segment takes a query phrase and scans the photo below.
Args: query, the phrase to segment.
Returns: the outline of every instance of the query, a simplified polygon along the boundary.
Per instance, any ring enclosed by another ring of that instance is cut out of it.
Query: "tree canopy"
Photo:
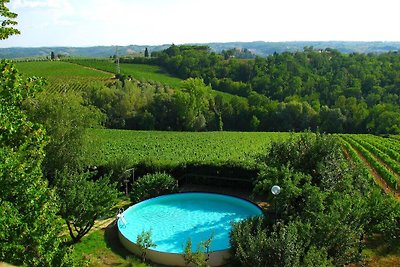
[[[2,40],[6,39],[10,36],[13,35],[20,34],[20,31],[14,27],[18,23],[14,20],[17,16],[17,14],[12,12],[7,8],[5,4],[10,2],[8,1],[10,0],[0,0],[0,18],[1,22],[0,31],[0,40]]]
[[[0,260],[18,265],[39,266],[47,266],[62,265],[64,256],[66,251],[61,245],[60,233],[61,229],[60,218],[57,214],[58,208],[55,192],[47,186],[47,182],[42,176],[41,165],[44,159],[44,147],[47,142],[45,130],[42,126],[31,122],[22,110],[22,101],[41,88],[40,81],[33,79],[23,80],[13,64],[3,60],[0,65],[0,195]]]
[[[254,193],[264,195],[272,203],[265,218],[253,219],[235,224],[231,236],[234,258],[243,266],[313,266],[341,266],[361,261],[361,253],[367,236],[378,235],[389,244],[400,237],[400,228],[398,224],[400,217],[398,202],[375,187],[362,169],[350,164],[343,156],[340,145],[333,136],[308,133],[293,137],[283,142],[273,142],[265,157],[259,158],[265,165],[255,184]],[[271,193],[272,185],[279,185],[282,189],[280,194],[276,196]]]
[[[184,79],[201,77],[206,85],[211,85],[213,89],[246,98],[250,107],[237,110],[236,120],[247,122],[252,120],[258,123],[235,125],[225,124],[230,119],[229,109],[238,109],[230,102],[227,110],[220,110],[224,124],[227,129],[239,130],[243,128],[247,130],[274,131],[301,131],[306,129],[319,130],[326,132],[369,133],[400,133],[399,121],[394,117],[400,117],[399,99],[400,81],[400,52],[390,52],[378,54],[345,54],[333,49],[316,50],[311,47],[305,47],[304,51],[276,53],[265,58],[257,57],[253,59],[240,59],[230,56],[229,50],[223,55],[212,52],[210,48],[203,46],[172,46],[165,50],[153,53],[153,58],[139,63],[159,64],[173,74]]]

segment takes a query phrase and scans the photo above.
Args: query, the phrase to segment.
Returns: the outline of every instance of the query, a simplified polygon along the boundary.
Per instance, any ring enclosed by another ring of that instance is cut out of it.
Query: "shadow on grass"
[[[133,256],[133,254],[126,249],[125,248],[121,243],[118,236],[118,230],[115,221],[114,221],[108,225],[105,229],[104,235],[104,239],[107,247],[108,248],[114,253],[124,258],[128,256]]]
[[[395,256],[400,257],[400,241],[389,243],[385,240],[379,235],[375,235],[367,239],[366,246],[366,248],[374,252],[375,255],[380,256],[397,255]]]

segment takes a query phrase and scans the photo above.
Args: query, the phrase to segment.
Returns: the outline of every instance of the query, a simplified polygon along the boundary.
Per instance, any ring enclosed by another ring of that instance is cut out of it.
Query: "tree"
[[[271,188],[273,184],[281,185],[282,191],[276,199],[275,209],[267,211],[270,215],[276,212],[277,216],[276,220],[269,220],[264,228],[266,233],[260,231],[252,231],[251,221],[249,226],[243,226],[235,229],[234,237],[236,236],[234,249],[240,260],[246,260],[247,255],[253,255],[250,245],[257,247],[242,236],[253,235],[253,240],[258,240],[260,247],[267,246],[261,262],[267,262],[272,266],[309,266],[298,260],[304,260],[308,265],[312,255],[317,256],[318,261],[326,265],[334,265],[341,266],[361,259],[361,254],[365,233],[371,233],[371,222],[379,216],[381,220],[385,220],[384,229],[398,237],[398,227],[395,226],[398,214],[390,212],[377,213],[377,198],[370,202],[369,198],[374,191],[363,174],[351,166],[344,157],[339,144],[334,136],[307,133],[297,137],[293,136],[285,142],[273,142],[264,161],[266,167],[261,171],[255,184],[254,193],[263,194],[272,200]]]
[[[192,250],[192,242],[191,238],[189,238],[185,245],[183,257],[184,257],[184,260],[187,265],[191,264],[191,263],[199,267],[209,267],[210,265],[208,264],[209,254],[208,254],[211,243],[212,243],[213,235],[212,235],[206,240],[201,242],[197,245],[197,249],[194,253]]]
[[[51,53],[51,58],[50,56],[51,60],[53,60],[55,59],[55,55],[53,51]]]
[[[199,131],[205,129],[207,121],[206,120],[206,116],[208,111],[211,91],[211,87],[205,85],[203,80],[197,78],[195,79],[191,78],[183,81],[183,87],[182,92],[178,92],[174,94],[175,105],[177,113],[177,117],[178,124],[181,128],[181,130],[192,130]]]
[[[13,35],[20,34],[19,30],[14,28],[13,26],[17,25],[17,22],[14,20],[17,16],[17,14],[10,11],[5,5],[5,3],[9,3],[9,0],[0,0],[0,18],[2,19],[0,29],[0,40],[2,40],[6,39],[10,36]]]
[[[50,140],[45,148],[46,155],[43,168],[47,177],[51,180],[55,177],[56,172],[65,169],[80,169],[84,163],[85,150],[84,149],[85,135],[86,128],[99,126],[104,117],[96,107],[84,105],[82,97],[73,92],[59,93],[54,92],[50,93],[44,92],[24,103],[26,108],[33,120],[45,126]]]
[[[151,237],[152,233],[151,229],[147,231],[145,231],[143,230],[137,237],[136,241],[136,245],[138,245],[142,253],[141,255],[142,257],[142,261],[145,262],[146,260],[147,249],[152,248],[150,247],[155,247],[158,245],[153,242]]]
[[[149,56],[148,48],[147,47],[145,48],[144,57],[146,58],[150,57]]]
[[[104,176],[96,181],[92,179],[93,174],[87,173],[77,174],[64,172],[59,175],[56,181],[56,189],[59,196],[61,205],[60,212],[68,227],[69,233],[74,243],[78,242],[83,236],[89,232],[98,218],[109,215],[118,198],[118,192],[115,188],[114,184],[110,183],[108,176]]]
[[[45,130],[41,125],[33,123],[22,110],[22,102],[40,89],[42,85],[40,81],[30,78],[24,81],[14,65],[7,61],[2,61],[0,65],[0,260],[17,265],[36,266],[55,266],[65,264],[66,249],[62,247],[60,236],[61,230],[60,218],[57,214],[59,210],[57,204],[55,192],[49,188],[42,174],[41,165],[45,155],[44,150],[47,140]]]

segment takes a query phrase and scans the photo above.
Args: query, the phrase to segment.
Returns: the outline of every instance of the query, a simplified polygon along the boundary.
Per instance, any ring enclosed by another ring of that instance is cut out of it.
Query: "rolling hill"
[[[234,48],[247,48],[253,53],[260,56],[267,56],[275,53],[281,53],[287,51],[300,51],[307,46],[312,46],[317,49],[332,48],[344,53],[379,53],[391,51],[396,51],[400,50],[400,42],[351,42],[339,41],[317,42],[319,41],[269,42],[258,41],[254,42],[240,42],[218,43],[209,43],[203,44],[211,47],[211,49],[217,52]],[[50,56],[51,52],[67,56],[96,57],[109,57],[116,54],[116,46],[97,46],[93,47],[34,47],[24,48],[20,47],[4,48],[0,48],[0,58],[7,58],[11,59],[40,57],[44,58]],[[118,46],[118,54],[122,55],[144,53],[146,46],[150,52],[163,50],[169,47],[171,44],[164,44],[155,46],[147,45],[140,45]]]

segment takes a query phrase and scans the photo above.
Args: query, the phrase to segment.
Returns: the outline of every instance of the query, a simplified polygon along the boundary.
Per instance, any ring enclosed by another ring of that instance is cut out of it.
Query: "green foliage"
[[[213,235],[208,238],[208,239],[197,244],[197,249],[193,253],[193,246],[191,238],[189,238],[185,245],[183,257],[186,265],[193,264],[199,267],[209,267],[208,260],[209,255],[207,253],[209,250],[211,243],[212,243]]]
[[[265,58],[257,57],[253,60],[238,60],[231,57],[233,51],[223,51],[223,56],[217,55],[207,47],[187,46],[173,46],[154,55],[158,58],[155,62],[172,73],[182,78],[201,78],[212,84],[213,89],[237,95],[248,97],[256,93],[268,98],[269,102],[275,105],[255,105],[250,107],[250,113],[260,120],[261,130],[300,131],[310,128],[315,130],[317,126],[321,131],[357,133],[362,132],[387,133],[398,133],[400,129],[400,110],[397,104],[398,98],[398,79],[397,71],[400,65],[400,61],[397,52],[392,52],[380,54],[343,54],[333,49],[315,50],[311,47],[305,47],[303,52],[298,51],[292,53],[286,52],[279,54],[275,53]],[[249,130],[249,124],[244,127]]]
[[[310,225],[304,225],[298,221],[291,222],[286,225],[280,224],[275,225],[270,229],[265,225],[262,218],[254,218],[235,223],[231,233],[230,240],[233,252],[233,260],[241,266],[321,266],[332,266],[326,251],[323,247],[317,250],[314,245],[308,248],[308,242],[305,237],[310,234]],[[309,263],[314,261],[314,264]]]
[[[336,136],[323,134],[304,133],[299,135],[292,135],[287,141],[279,142],[273,142],[266,156],[262,158],[262,162],[269,166],[265,171],[261,173],[259,182],[267,182],[268,179],[262,178],[264,176],[268,177],[277,176],[268,183],[276,183],[293,181],[296,187],[308,184],[312,186],[317,186],[320,190],[332,192],[338,190],[347,190],[354,185],[352,181],[353,177],[348,174],[349,166],[343,155],[339,140]],[[265,192],[268,185],[264,185],[261,183],[255,188]],[[311,176],[308,178],[292,178],[297,176],[302,177]],[[357,189],[362,188],[360,185]]]
[[[273,143],[263,162],[269,165],[262,170],[255,184],[254,192],[268,197],[274,205],[266,212],[269,219],[267,225],[263,227],[259,224],[257,231],[253,232],[261,247],[268,243],[268,249],[262,254],[264,262],[281,262],[290,266],[309,266],[312,257],[316,256],[316,261],[323,266],[339,266],[360,260],[365,235],[380,233],[388,239],[388,235],[398,236],[398,227],[395,222],[399,220],[393,208],[398,204],[371,186],[371,176],[365,175],[365,171],[349,164],[344,158],[339,145],[338,139],[332,136],[307,133],[299,136],[294,136],[285,142]],[[232,232],[232,236],[239,234],[233,246],[238,249],[238,259],[243,260],[247,257],[246,250],[240,248],[252,243],[245,239],[246,233],[251,233],[254,223],[246,222],[250,224],[233,229],[239,233]],[[273,196],[270,191],[273,184],[277,184],[283,189],[279,195]],[[383,203],[387,203],[388,210],[382,207]],[[277,218],[273,217],[276,208]]]
[[[65,169],[79,170],[85,165],[84,136],[86,128],[99,126],[103,118],[102,114],[94,107],[84,105],[82,97],[73,92],[59,93],[50,93],[44,92],[26,102],[26,107],[27,111],[34,121],[42,124],[46,128],[49,138],[49,142],[45,148],[46,156],[43,166],[46,175],[53,178],[56,172]]]
[[[128,179],[132,177],[132,171],[127,172],[127,171],[132,165],[130,159],[123,157],[117,158],[119,157],[115,157],[108,162],[107,163],[104,167],[105,168],[105,172],[110,174],[110,180],[113,182],[117,182],[118,184],[122,184],[125,179]]]
[[[234,261],[239,264],[243,266],[264,266],[266,265],[264,252],[266,251],[268,238],[262,218],[255,218],[239,222],[232,225],[232,229],[230,235],[230,242],[232,249],[232,256]]]
[[[191,164],[209,164],[213,166],[226,165],[230,165],[242,166],[246,168],[253,168],[256,164],[256,158],[261,154],[265,152],[265,148],[274,140],[284,140],[289,137],[289,133],[257,133],[223,132],[203,132],[199,133],[187,132],[134,131],[99,129],[88,129],[88,138],[94,142],[97,146],[88,146],[87,149],[91,160],[90,165],[100,166],[117,159],[126,158],[130,160],[131,166],[136,165],[142,162],[152,162],[156,167],[163,166],[175,166]],[[98,147],[101,152],[96,152]]]
[[[312,245],[304,257],[303,264],[304,267],[329,267],[333,266],[332,261],[328,259],[328,257],[327,252],[325,248],[318,248]]]
[[[258,57],[250,60],[226,59],[204,46],[172,46],[164,51],[156,53],[157,58],[147,59],[142,56],[140,62],[159,65],[133,64],[121,64],[121,74],[115,75],[123,84],[132,79],[154,81],[156,89],[160,87],[169,87],[168,92],[169,97],[156,99],[157,103],[150,101],[140,106],[132,107],[132,101],[120,101],[121,95],[111,98],[107,103],[118,114],[126,115],[133,123],[120,123],[107,125],[112,127],[135,129],[184,130],[220,130],[221,120],[225,130],[291,131],[318,130],[331,133],[400,133],[400,109],[398,105],[399,95],[398,89],[399,79],[397,72],[400,66],[398,52],[375,54],[342,54],[333,49],[317,50],[307,47],[301,52],[276,54],[263,58]],[[115,61],[92,59],[72,59],[69,61],[88,67],[84,68],[71,63],[61,62],[20,63],[27,73],[45,76],[49,79],[49,89],[53,91],[88,90],[97,79],[99,84],[110,86],[119,83],[108,76],[116,73]],[[183,79],[202,79],[206,85],[212,85],[211,100],[207,94],[202,99],[209,104],[197,115],[190,97],[175,92],[187,89],[180,79],[170,76],[165,70]],[[76,69],[75,73],[67,73],[65,69]],[[95,68],[104,72],[97,71],[88,68]],[[149,124],[143,122],[148,118]],[[222,103],[217,97],[223,98]],[[115,120],[111,115],[110,120]]]
[[[148,174],[138,179],[134,185],[133,190],[131,194],[131,199],[135,202],[139,202],[147,199],[165,194],[177,192],[178,188],[177,187],[177,181],[173,177],[168,174],[164,173],[157,173],[153,174]]]
[[[18,24],[17,23],[14,19],[16,19],[17,15],[17,14],[10,11],[5,5],[5,3],[9,3],[11,1],[7,0],[1,0],[0,3],[0,15],[2,19],[1,23],[0,32],[0,40],[3,40],[8,38],[9,36],[19,34],[21,32],[13,27]]]
[[[154,247],[158,246],[154,243],[153,242],[151,237],[152,233],[151,229],[147,231],[145,231],[143,230],[137,237],[135,244],[138,245],[142,252],[142,261],[145,262],[146,260],[146,250],[153,247]]]
[[[78,242],[84,235],[88,233],[93,226],[96,220],[103,217],[110,216],[112,207],[115,205],[118,196],[118,192],[115,188],[115,184],[111,184],[107,176],[102,177],[95,181],[92,178],[93,174],[88,173],[74,174],[64,172],[59,174],[56,180],[56,189],[60,199],[60,214],[65,221],[68,227],[69,233],[74,243]]]
[[[59,209],[54,191],[48,188],[47,183],[42,176],[41,165],[44,158],[44,147],[46,143],[45,131],[40,125],[32,123],[22,110],[22,102],[41,88],[41,83],[34,79],[23,80],[13,64],[3,60],[0,65],[0,195],[0,260],[17,265],[38,266],[52,266],[68,264],[66,249],[62,247],[60,237],[61,221],[57,214]]]

